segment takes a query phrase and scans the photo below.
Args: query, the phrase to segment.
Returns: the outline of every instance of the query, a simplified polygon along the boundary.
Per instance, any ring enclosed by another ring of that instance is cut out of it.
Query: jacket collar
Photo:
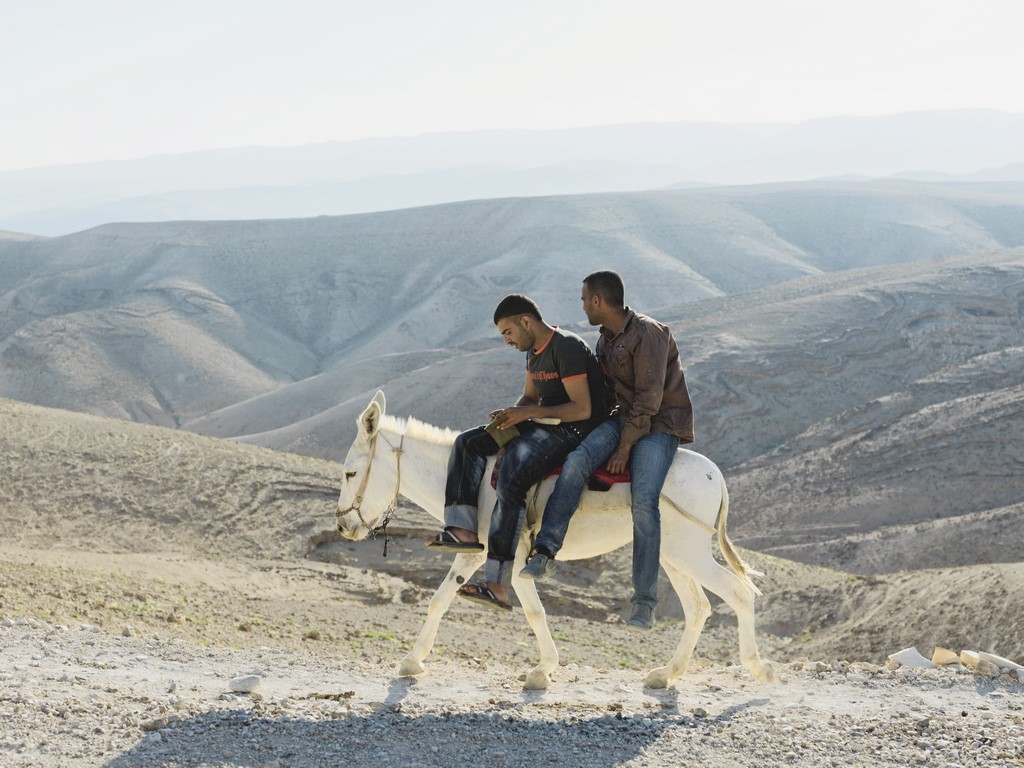
[[[620,335],[626,331],[634,320],[636,312],[626,305],[625,309],[626,313],[626,319],[622,331],[616,335]],[[613,334],[607,327],[602,325],[599,331],[602,336],[609,340],[615,338],[616,334]]]

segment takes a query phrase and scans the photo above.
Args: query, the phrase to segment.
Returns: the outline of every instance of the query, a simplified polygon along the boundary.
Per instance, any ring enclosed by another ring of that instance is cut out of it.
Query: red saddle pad
[[[588,486],[591,490],[608,491],[615,483],[630,483],[630,475],[628,471],[618,474],[611,474],[605,468],[600,468],[593,473],[589,480]],[[496,489],[499,470],[504,453],[504,448],[498,452],[494,468],[491,474],[490,483],[492,488]],[[551,472],[547,477],[559,475],[562,470],[561,466]]]

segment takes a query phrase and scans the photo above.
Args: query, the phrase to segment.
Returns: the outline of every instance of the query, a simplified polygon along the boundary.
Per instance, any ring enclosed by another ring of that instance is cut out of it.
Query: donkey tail
[[[717,527],[719,547],[726,561],[730,567],[740,578],[747,587],[757,596],[763,595],[751,578],[752,576],[763,577],[764,574],[753,569],[745,563],[736,550],[728,535],[726,528],[729,508],[729,496],[727,487],[723,476],[721,480],[721,500]]]

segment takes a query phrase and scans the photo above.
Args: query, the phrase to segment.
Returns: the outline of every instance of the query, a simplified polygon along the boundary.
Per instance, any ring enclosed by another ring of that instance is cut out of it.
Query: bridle
[[[397,508],[401,483],[401,457],[404,452],[404,433],[401,437],[399,446],[395,446],[378,430],[370,440],[367,466],[358,490],[352,504],[346,510],[336,509],[336,516],[338,531],[342,530],[341,518],[351,512],[356,512],[360,522],[366,527],[370,535],[375,538],[379,532],[383,532],[385,539],[383,557],[387,556],[389,537],[387,533],[387,526],[394,517]],[[361,510],[361,506],[368,483],[375,453],[376,442],[379,435],[396,456],[396,480],[394,494],[378,525],[372,526],[364,518]]]

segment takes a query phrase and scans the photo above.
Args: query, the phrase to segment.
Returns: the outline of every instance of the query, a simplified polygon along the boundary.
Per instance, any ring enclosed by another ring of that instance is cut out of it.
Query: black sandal
[[[439,533],[431,540],[426,544],[430,548],[442,552],[454,552],[458,553],[475,552],[482,552],[484,548],[483,544],[476,542],[464,542],[460,540],[449,530],[445,529]]]
[[[501,612],[511,612],[513,609],[512,605],[497,598],[492,591],[486,584],[474,583],[466,584],[459,588],[457,594],[469,601],[477,603]]]

